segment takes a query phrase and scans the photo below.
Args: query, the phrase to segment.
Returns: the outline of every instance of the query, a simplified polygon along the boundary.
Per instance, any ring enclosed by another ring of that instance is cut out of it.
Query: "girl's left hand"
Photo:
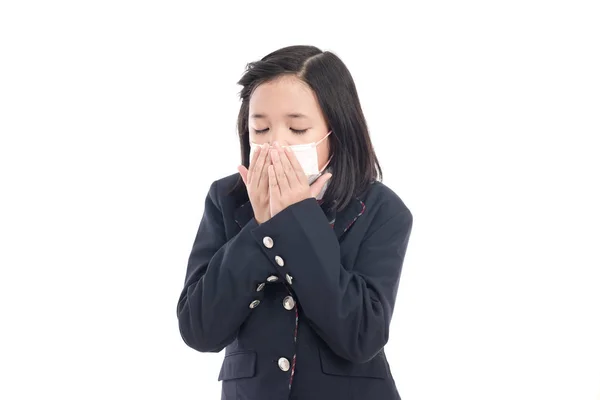
[[[268,167],[270,207],[271,218],[281,211],[291,205],[311,197],[316,197],[320,192],[324,185],[331,177],[332,173],[326,173],[321,176],[311,185],[308,184],[308,180],[304,172],[302,167],[293,152],[289,147],[284,149],[275,141],[273,149],[269,150],[272,162]]]

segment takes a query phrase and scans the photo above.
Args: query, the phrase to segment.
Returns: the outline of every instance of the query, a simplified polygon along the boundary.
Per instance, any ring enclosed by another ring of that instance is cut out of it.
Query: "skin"
[[[318,178],[312,185],[308,184],[307,177],[292,151],[284,146],[317,142],[325,136],[329,130],[314,92],[303,82],[296,77],[286,76],[257,86],[250,98],[249,107],[249,119],[250,141],[262,145],[253,155],[248,169],[241,165],[237,167],[246,186],[256,219],[259,224],[266,221],[287,207],[295,203],[317,195],[331,175],[327,173]],[[317,146],[319,169],[324,168],[329,160],[329,136]]]

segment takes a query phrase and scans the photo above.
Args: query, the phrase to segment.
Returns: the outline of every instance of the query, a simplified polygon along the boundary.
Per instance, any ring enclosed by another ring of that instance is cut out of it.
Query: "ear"
[[[321,176],[311,185],[310,186],[310,192],[311,196],[316,198],[316,197],[321,191],[326,182],[332,177],[332,173],[326,173]]]

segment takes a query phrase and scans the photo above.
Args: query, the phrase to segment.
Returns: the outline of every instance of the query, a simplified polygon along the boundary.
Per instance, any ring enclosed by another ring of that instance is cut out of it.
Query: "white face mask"
[[[318,159],[317,146],[326,138],[330,135],[332,131],[329,131],[324,137],[317,142],[314,142],[306,144],[283,146],[282,147],[287,147],[291,148],[303,169],[308,179],[309,184],[312,184],[321,174],[328,165],[331,157],[323,168],[324,169],[319,170],[318,163]],[[249,159],[251,160],[254,152],[260,145],[252,142],[250,144],[250,155]]]

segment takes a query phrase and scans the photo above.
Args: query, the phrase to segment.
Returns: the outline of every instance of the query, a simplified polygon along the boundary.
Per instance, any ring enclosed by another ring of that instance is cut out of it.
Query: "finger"
[[[268,167],[273,164],[272,163],[268,148],[264,150],[263,150],[265,154],[265,159],[262,171],[261,172],[260,183],[259,181],[258,189],[259,191],[263,191],[264,193],[268,193],[269,180],[268,171]]]
[[[262,148],[259,155],[258,155],[254,169],[254,174],[252,178],[251,184],[253,188],[258,188],[263,177],[263,169],[265,165],[265,160],[268,154],[268,150],[265,150],[266,144],[265,147]]]
[[[290,188],[296,185],[300,182],[297,177],[294,168],[291,163],[283,147],[278,145],[280,163],[281,163],[283,170],[287,178]]]
[[[238,172],[239,172],[242,179],[245,185],[247,186],[247,180],[248,170],[245,166],[241,165],[237,167]]]
[[[254,170],[258,156],[260,155],[261,150],[261,146],[258,146],[252,155],[248,168],[248,175],[247,184],[249,184],[252,180],[252,175],[254,174]]]
[[[288,182],[288,178],[285,173],[281,161],[281,148],[276,144],[276,148],[271,150],[271,158],[273,165],[278,184],[279,184],[280,190],[282,194],[287,193],[290,189],[290,183]]]
[[[295,155],[290,147],[286,147],[285,150],[285,154],[287,155],[290,162],[297,178],[299,182],[304,183],[304,182],[308,182],[306,175],[300,163],[297,159]]]
[[[331,179],[332,175],[331,173],[326,173],[321,176],[311,185],[310,186],[310,192],[312,197],[316,197],[321,191],[326,182],[330,179]]]
[[[270,196],[274,196],[276,199],[280,197],[281,194],[275,173],[273,165],[269,165],[267,169],[269,169],[268,170],[269,192]]]

